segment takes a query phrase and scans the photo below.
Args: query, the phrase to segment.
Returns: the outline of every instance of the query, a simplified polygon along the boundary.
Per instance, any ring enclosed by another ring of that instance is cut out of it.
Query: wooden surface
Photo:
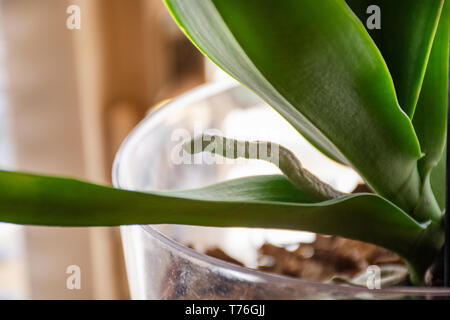
[[[202,58],[180,33],[169,17],[161,1],[149,0],[38,0],[1,0],[2,20],[7,49],[6,56],[9,79],[8,93],[13,117],[13,137],[18,168],[22,170],[74,176],[101,183],[109,183],[113,157],[121,142],[151,106],[162,99],[175,95],[203,82]],[[26,227],[28,270],[31,281],[31,298],[46,299],[123,299],[129,297],[118,228],[58,228]],[[66,285],[66,267],[73,264],[80,265],[82,272],[82,290],[67,290]],[[81,10],[81,30],[66,29],[67,5],[78,4]]]

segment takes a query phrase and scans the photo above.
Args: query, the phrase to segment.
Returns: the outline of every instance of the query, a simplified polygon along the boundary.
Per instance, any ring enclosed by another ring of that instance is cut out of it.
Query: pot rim
[[[274,282],[290,284],[298,287],[305,286],[313,286],[324,289],[336,290],[337,289],[350,293],[390,294],[450,296],[450,288],[438,287],[393,287],[381,289],[371,289],[348,285],[325,283],[303,280],[287,276],[275,274],[240,266],[198,252],[193,249],[187,247],[163,234],[151,225],[137,225],[152,237],[158,240],[161,244],[185,257],[196,261],[239,274],[240,277],[247,278],[268,283]],[[222,80],[217,82],[207,83],[190,90],[183,94],[168,101],[164,102],[155,109],[149,112],[146,116],[130,133],[123,141],[115,157],[112,172],[112,180],[114,188],[127,189],[132,190],[127,184],[120,180],[120,173],[121,165],[124,161],[124,156],[130,148],[138,142],[140,137],[148,133],[149,120],[156,121],[167,114],[185,106],[185,105],[233,88],[241,85],[233,80]]]

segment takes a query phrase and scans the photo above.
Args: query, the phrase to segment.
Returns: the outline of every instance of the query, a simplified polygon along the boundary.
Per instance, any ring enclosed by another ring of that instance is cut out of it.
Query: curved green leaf
[[[419,161],[419,171],[423,181],[423,185],[422,198],[428,198],[420,202],[432,206],[439,206],[442,211],[445,206],[446,153],[444,151],[446,142],[447,130],[448,86],[449,51],[450,33],[450,5],[447,1],[444,5],[439,24],[433,44],[428,64],[419,99],[413,121],[414,126],[421,144],[424,155]],[[442,215],[434,215],[435,220],[440,219]]]
[[[370,15],[366,10],[371,6],[376,5],[380,10],[381,22],[380,29],[371,29],[367,30],[383,55],[394,81],[398,100],[403,110],[412,118],[416,107],[433,41],[444,1],[443,0],[346,0],[349,5],[365,25]]]
[[[408,212],[412,211],[419,198],[420,186],[416,163],[421,154],[419,144],[410,120],[398,105],[392,80],[382,57],[364,27],[343,0],[285,0],[281,1],[265,0],[166,0],[167,5],[180,26],[191,39],[205,54],[226,71],[258,94],[278,111],[301,133],[318,148],[335,158],[354,167],[374,190],[397,204]]]
[[[443,154],[444,147],[446,142],[447,120],[449,60],[450,24],[450,3],[447,1],[444,6],[439,23],[438,29],[433,44],[432,49],[414,118],[413,123],[419,139],[424,156],[419,162],[419,169],[422,176],[424,177],[428,175],[431,169],[437,165]],[[445,171],[441,173],[445,176]]]
[[[424,265],[428,266],[442,243],[438,232],[427,233],[427,226],[418,223],[393,204],[374,194],[358,194],[318,203],[303,203],[285,202],[297,199],[297,190],[288,182],[277,176],[245,178],[194,191],[160,192],[145,193],[121,190],[65,178],[59,178],[0,171],[0,221],[23,224],[58,226],[106,226],[136,224],[163,224],[167,223],[225,227],[239,226],[244,227],[279,228],[338,235],[372,243],[391,249],[410,261],[414,270],[422,270]]]
[[[448,69],[450,19],[449,15],[450,5],[443,0],[432,0],[428,1],[416,0],[346,0],[349,5],[365,25],[370,15],[366,9],[372,5],[379,6],[381,15],[381,29],[373,29],[368,31],[380,50],[392,74],[400,104],[413,120],[413,124],[419,140],[424,157],[419,161],[419,169],[424,180],[430,169],[435,166],[441,157],[446,138]]]
[[[366,9],[371,5],[377,5],[381,11],[381,29],[368,30],[381,52],[388,66],[394,81],[398,98],[401,106],[412,119],[424,155],[419,161],[419,170],[423,182],[422,199],[428,195],[428,199],[422,203],[434,203],[434,197],[431,192],[429,183],[431,178],[431,187],[442,210],[444,206],[445,196],[445,158],[440,162],[446,138],[449,41],[450,20],[449,16],[450,6],[447,1],[439,0],[424,1],[420,0],[346,0],[349,5],[365,25],[369,16]],[[430,170],[439,163],[438,167],[434,168],[430,178]],[[438,217],[438,212],[433,216]],[[427,215],[421,219],[430,217]]]
[[[308,203],[318,202],[314,198],[300,191],[283,175],[261,175],[230,180],[225,182],[216,184],[203,188],[184,190],[166,191],[161,194],[177,197],[182,197],[201,200],[218,200],[220,194],[220,199],[226,200],[231,199],[234,201],[244,201],[255,200],[275,202],[285,202]]]

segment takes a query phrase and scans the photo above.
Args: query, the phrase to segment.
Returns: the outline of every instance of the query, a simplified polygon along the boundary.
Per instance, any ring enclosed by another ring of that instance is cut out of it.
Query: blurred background
[[[110,183],[112,161],[120,143],[151,107],[166,99],[173,97],[214,77],[214,68],[205,66],[204,59],[177,28],[160,0],[0,0],[0,168],[73,176],[100,183]],[[0,299],[127,299],[129,295],[119,231],[115,228],[56,228],[28,227],[0,224]],[[67,290],[66,285],[66,268],[71,265],[79,265],[82,275],[81,290]],[[81,19],[79,30],[73,18],[73,5],[78,6]]]

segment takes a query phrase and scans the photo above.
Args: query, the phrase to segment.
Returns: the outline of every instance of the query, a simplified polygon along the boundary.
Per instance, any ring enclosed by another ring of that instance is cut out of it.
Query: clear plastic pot
[[[203,153],[194,157],[183,155],[180,148],[182,140],[203,133],[207,129],[219,129],[221,134],[252,140],[272,140],[283,144],[298,154],[304,165],[324,180],[345,191],[351,190],[360,178],[351,170],[326,159],[311,147],[295,130],[274,111],[251,92],[233,82],[221,82],[202,86],[166,103],[150,113],[125,140],[116,157],[113,172],[114,187],[141,191],[194,188],[245,175],[273,173],[278,170],[263,161],[247,160],[229,161]],[[251,266],[255,264],[256,246],[266,239],[291,241],[311,237],[311,234],[289,231],[268,231],[248,229],[218,228],[172,225],[138,225],[121,227],[128,277],[133,299],[382,299],[437,298],[450,297],[450,290],[441,288],[396,287],[375,289],[311,282],[267,273],[236,265],[199,253],[209,246],[219,247],[231,255]],[[196,251],[186,245],[196,247]]]

